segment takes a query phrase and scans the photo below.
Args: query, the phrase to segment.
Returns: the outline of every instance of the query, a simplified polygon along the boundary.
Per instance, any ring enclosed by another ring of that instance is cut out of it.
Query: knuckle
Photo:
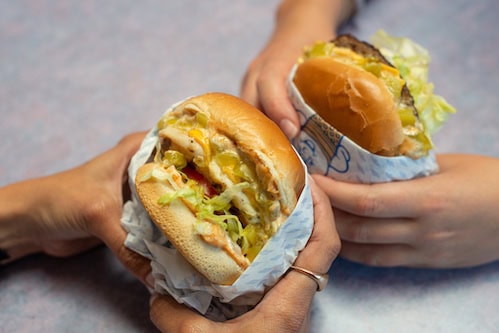
[[[430,231],[425,234],[420,242],[418,242],[418,248],[421,254],[424,259],[422,260],[425,265],[429,267],[445,267],[454,265],[455,263],[459,261],[459,257],[455,254],[460,252],[455,250],[455,244],[463,244],[463,241],[459,239],[457,233],[453,231],[441,230],[437,231]]]
[[[401,256],[395,251],[366,251],[362,257],[361,261],[365,264],[369,266],[378,267],[393,267],[402,266],[404,262],[403,261]]]
[[[370,254],[366,254],[363,259],[363,261],[366,265],[375,267],[386,266],[390,266],[391,264],[389,262],[388,258],[380,258],[380,256],[378,255]]]
[[[341,242],[339,238],[340,237],[332,237],[328,242],[323,245],[322,249],[323,253],[329,258],[333,260],[340,254],[341,250]]]
[[[367,225],[363,223],[356,223],[353,229],[352,230],[352,236],[351,234],[352,241],[359,243],[365,243],[369,242],[370,238],[370,234],[369,229]]]
[[[105,197],[96,197],[91,203],[85,206],[83,214],[84,218],[91,223],[100,223],[108,218],[109,214],[112,210],[113,203],[109,199]]]
[[[264,89],[261,87],[264,87],[269,80],[266,76],[262,74],[263,75],[258,76],[255,80],[255,84],[257,88],[258,93],[261,94]]]
[[[380,262],[381,262],[379,254],[378,254],[373,251],[365,251],[359,256],[359,260],[360,262],[369,266],[380,266]]]
[[[379,201],[376,196],[372,191],[368,191],[362,196],[359,199],[356,203],[356,209],[359,214],[363,216],[370,216],[375,215],[375,213],[379,211],[380,205]]]
[[[348,241],[356,243],[360,243],[360,244],[369,242],[370,238],[370,232],[368,226],[364,223],[357,221],[350,221],[347,225],[343,225],[338,229],[340,234],[341,238]]]
[[[369,266],[375,266],[373,267],[379,266],[379,261],[377,256],[371,255],[366,255],[361,258],[361,262]]]

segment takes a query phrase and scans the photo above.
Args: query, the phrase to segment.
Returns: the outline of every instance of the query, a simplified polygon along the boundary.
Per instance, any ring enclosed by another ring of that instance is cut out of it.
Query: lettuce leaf
[[[454,114],[457,110],[442,97],[434,93],[434,85],[428,81],[428,68],[430,60],[430,56],[427,50],[420,45],[407,38],[391,36],[382,30],[378,30],[371,38],[372,45],[379,49],[383,56],[397,68],[407,84],[413,98],[426,134],[430,136],[440,129],[450,114]]]

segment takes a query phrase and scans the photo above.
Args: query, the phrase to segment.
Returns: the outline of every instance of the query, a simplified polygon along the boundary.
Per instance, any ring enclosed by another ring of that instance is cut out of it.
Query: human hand
[[[270,42],[262,51],[251,63],[248,68],[243,79],[240,92],[241,98],[252,104],[261,110],[265,112],[267,116],[277,123],[283,132],[290,138],[296,136],[299,130],[299,120],[294,108],[288,97],[286,85],[287,79],[291,69],[303,51],[304,46],[291,39],[289,43],[283,42]]]
[[[155,295],[151,298],[151,318],[154,323],[162,332],[179,331],[215,332],[219,333],[226,332],[307,332],[309,311],[317,286],[312,279],[294,271],[289,271],[264,297],[260,303],[252,310],[239,317],[223,322],[213,322],[183,305],[176,302],[172,297]],[[295,262],[296,266],[303,267],[316,272],[327,272],[340,249],[340,242],[334,226],[334,220],[329,201],[326,195],[311,181],[312,194],[314,205],[314,215],[315,223],[312,235],[307,245],[300,253]]]
[[[343,183],[318,175],[314,175],[315,180],[326,191],[332,202],[337,228],[342,240],[342,249],[341,256],[353,261],[375,266],[399,266],[445,268],[453,268],[475,266],[499,259],[499,176],[499,159],[474,155],[454,154],[437,156],[441,172],[432,176],[406,181],[369,185]]]
[[[13,184],[0,189],[0,197],[2,202],[13,209],[10,214],[0,214],[0,242],[2,249],[7,251],[12,261],[28,254],[42,251],[52,256],[65,257],[90,249],[103,241],[131,271],[143,281],[150,268],[148,260],[123,247],[126,233],[120,225],[123,203],[123,189],[127,189],[126,178],[128,163],[143,139],[145,133],[136,133],[125,137],[113,148],[82,165],[73,169],[52,175]]]
[[[286,82],[291,69],[303,52],[305,46],[309,46],[318,40],[331,40],[335,35],[336,22],[343,20],[351,11],[349,3],[341,1],[317,0],[288,1],[284,0],[278,8],[275,28],[271,37],[266,45],[258,55],[251,62],[242,81],[240,92],[241,97],[266,113],[283,131],[290,138],[296,136],[299,130],[299,119],[287,95]]]

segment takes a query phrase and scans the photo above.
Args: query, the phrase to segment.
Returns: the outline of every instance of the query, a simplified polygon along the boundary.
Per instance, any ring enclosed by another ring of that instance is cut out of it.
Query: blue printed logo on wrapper
[[[301,130],[297,137],[293,138],[292,143],[306,164],[310,173],[322,174],[337,180],[360,183],[374,183],[409,179],[428,175],[438,172],[438,167],[434,152],[430,151],[428,156],[413,160],[406,156],[386,157],[373,154],[359,146],[327,123],[306,104],[292,80],[296,69],[296,64],[290,74],[288,81],[288,95],[300,118]]]
[[[348,172],[350,168],[351,155],[348,148],[341,143],[345,137],[336,131],[332,131],[330,126],[325,123],[317,114],[307,118],[303,117],[303,111],[298,111],[304,119],[300,135],[296,138],[294,138],[292,142],[298,152],[306,164],[310,172],[319,172],[326,169],[326,175],[330,172],[334,172],[342,174]]]

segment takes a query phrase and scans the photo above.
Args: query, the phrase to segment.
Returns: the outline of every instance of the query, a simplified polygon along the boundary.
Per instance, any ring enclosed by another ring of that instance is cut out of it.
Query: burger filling
[[[224,249],[229,252],[235,250],[227,248],[226,234],[232,242],[239,245],[241,252],[249,261],[253,260],[270,237],[285,219],[279,202],[278,191],[261,165],[257,165],[226,136],[208,127],[208,115],[198,110],[196,106],[190,105],[181,110],[174,110],[163,117],[157,125],[159,139],[154,158],[155,162],[163,166],[162,171],[156,171],[144,177],[167,183],[173,190],[167,191],[157,200],[160,205],[167,205],[176,200],[181,200],[197,218],[197,224],[194,229],[207,243]],[[213,224],[220,228],[212,228]],[[224,232],[217,232],[221,228]]]

